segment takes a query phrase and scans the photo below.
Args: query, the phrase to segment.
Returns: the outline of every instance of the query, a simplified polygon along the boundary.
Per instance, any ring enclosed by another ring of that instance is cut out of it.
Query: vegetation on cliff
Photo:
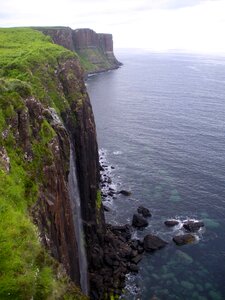
[[[71,60],[77,60],[76,54],[60,46],[53,44],[50,38],[35,30],[23,28],[12,28],[10,29],[0,29],[0,174],[0,299],[81,299],[85,298],[68,278],[63,267],[54,260],[41,245],[39,233],[30,216],[36,202],[40,196],[40,190],[47,185],[46,175],[43,170],[53,165],[58,145],[61,137],[56,131],[56,125],[53,126],[54,117],[49,109],[49,106],[61,115],[70,108],[71,97],[82,104],[82,98],[79,91],[67,98],[58,79],[60,75],[56,66],[60,65],[63,71],[63,64]],[[65,162],[63,166],[63,172],[68,174],[68,166]],[[71,72],[66,75],[72,79],[75,75]],[[40,116],[31,114],[35,112],[41,112]],[[69,145],[66,144],[64,150],[68,152]],[[51,225],[46,221],[46,227]],[[76,122],[75,116],[73,122]]]

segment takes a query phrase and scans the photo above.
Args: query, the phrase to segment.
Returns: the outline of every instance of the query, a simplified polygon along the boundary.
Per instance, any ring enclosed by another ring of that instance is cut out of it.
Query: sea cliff
[[[99,162],[95,123],[91,105],[84,82],[85,73],[80,64],[80,58],[75,52],[53,43],[51,37],[33,29],[25,28],[0,29],[0,124],[0,299],[86,299],[85,293],[92,299],[108,299],[119,296],[124,286],[125,274],[129,271],[136,271],[137,267],[129,261],[133,258],[131,245],[127,243],[130,239],[129,226],[113,227],[105,224],[103,206],[101,200]],[[111,42],[101,35],[101,42],[107,51],[112,48]],[[68,42],[66,28],[65,36],[61,31],[57,37]],[[68,43],[68,48],[73,44]]]
[[[61,45],[66,48],[72,51],[76,51],[79,57],[81,64],[85,70],[85,74],[89,74],[96,73],[116,69],[122,65],[116,58],[114,54],[113,47],[113,39],[112,34],[98,33],[91,29],[86,28],[76,29],[74,30],[68,27],[36,27],[35,29],[42,31],[44,34],[49,35],[52,39],[54,43]]]
[[[104,218],[101,201],[96,201],[99,188],[99,164],[95,125],[92,110],[83,79],[83,72],[76,54],[52,43],[49,37],[31,29],[0,29],[1,48],[0,113],[1,134],[0,139],[0,158],[1,176],[0,185],[1,243],[0,248],[1,266],[0,299],[46,299],[50,297],[57,299],[70,295],[83,297],[76,289],[72,282],[80,286],[81,267],[78,248],[79,239],[76,233],[73,214],[76,210],[73,205],[70,193],[69,173],[73,172],[77,180],[77,186],[73,186],[73,191],[80,200],[82,226],[84,231],[87,256],[93,243],[98,244],[97,232],[101,233],[104,229]],[[71,156],[75,169],[71,169]],[[70,283],[67,274],[72,279]],[[74,153],[70,155],[72,148]],[[46,252],[41,245],[45,246]],[[52,261],[51,256],[56,259]]]

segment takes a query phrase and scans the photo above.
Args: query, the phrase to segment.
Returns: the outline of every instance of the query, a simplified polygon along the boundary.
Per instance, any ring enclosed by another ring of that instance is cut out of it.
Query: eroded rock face
[[[88,261],[90,261],[91,251],[95,246],[101,247],[103,236],[105,229],[105,223],[102,205],[96,205],[96,201],[99,182],[99,163],[95,124],[91,105],[88,97],[83,79],[83,73],[81,67],[76,59],[69,59],[58,62],[54,80],[57,84],[60,94],[70,101],[68,101],[69,105],[66,110],[61,110],[61,116],[56,114],[56,111],[52,108],[42,104],[38,99],[31,97],[25,100],[26,107],[21,111],[15,121],[13,121],[18,142],[23,141],[24,152],[29,152],[31,161],[38,159],[38,153],[33,151],[33,145],[30,144],[31,136],[37,140],[46,139],[45,134],[50,136],[44,145],[46,153],[46,157],[41,157],[43,168],[34,176],[41,177],[41,182],[39,186],[39,195],[38,200],[32,209],[32,214],[35,222],[38,226],[40,231],[40,237],[43,243],[57,260],[63,264],[67,272],[76,284],[80,286],[80,275],[77,242],[77,238],[75,232],[69,193],[68,178],[69,173],[70,143],[72,143],[75,151],[77,174],[80,198],[81,200],[81,212],[84,226],[85,240]],[[45,128],[44,123],[50,124]]]
[[[69,167],[68,162],[70,148],[69,143],[69,137],[65,128],[61,125],[54,124],[53,127],[56,133],[56,134],[48,144],[48,150],[54,155],[52,160],[44,162],[43,169],[44,184],[40,185],[38,201],[37,201],[32,210],[33,217],[40,230],[40,237],[43,243],[51,252],[54,257],[63,264],[67,272],[76,284],[79,285],[80,280],[79,275],[79,270],[78,253],[72,213],[69,195],[68,192],[68,175]],[[34,129],[34,134],[40,134],[41,126],[46,114],[46,110],[37,99],[31,98],[26,101],[30,123],[30,128]],[[35,153],[31,156],[35,159]],[[50,120],[51,116],[49,113],[48,117]]]
[[[51,36],[54,43],[57,44],[58,44],[72,51],[74,51],[75,50],[73,40],[73,31],[71,28],[67,27],[38,27],[34,29],[36,29],[41,31],[45,34]]]

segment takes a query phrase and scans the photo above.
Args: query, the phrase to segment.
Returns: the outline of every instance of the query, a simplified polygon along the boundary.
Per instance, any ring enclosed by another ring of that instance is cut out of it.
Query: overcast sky
[[[225,55],[225,0],[33,0],[0,0],[0,27],[25,26],[68,26],[74,29],[79,28],[90,28],[98,32],[106,32],[113,34],[115,48],[146,48],[158,51],[175,49],[188,51],[211,52],[223,52]]]

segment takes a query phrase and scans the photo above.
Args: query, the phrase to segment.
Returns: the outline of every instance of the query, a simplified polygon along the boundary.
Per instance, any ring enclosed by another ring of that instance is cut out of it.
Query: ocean
[[[166,247],[153,253],[146,253],[139,264],[140,270],[138,275],[127,275],[127,285],[122,299],[156,299],[165,300],[186,299],[200,300],[209,299],[225,299],[225,57],[179,53],[153,53],[145,51],[124,50],[117,53],[117,57],[124,65],[119,69],[90,77],[87,82],[87,86],[94,112],[101,160],[108,166],[108,173],[112,180],[111,187],[118,191],[122,189],[132,191],[130,196],[119,195],[105,199],[104,204],[111,210],[105,213],[107,222],[114,224],[130,224],[138,206],[142,205],[150,209],[152,216],[149,220],[149,226],[143,230],[134,230],[133,237],[142,239],[148,233],[156,234],[168,242]],[[177,247],[172,240],[172,236],[183,233],[182,224],[186,219],[201,220],[206,224],[196,235],[196,243]],[[177,219],[180,223],[174,228],[165,227],[164,222],[169,219]]]

